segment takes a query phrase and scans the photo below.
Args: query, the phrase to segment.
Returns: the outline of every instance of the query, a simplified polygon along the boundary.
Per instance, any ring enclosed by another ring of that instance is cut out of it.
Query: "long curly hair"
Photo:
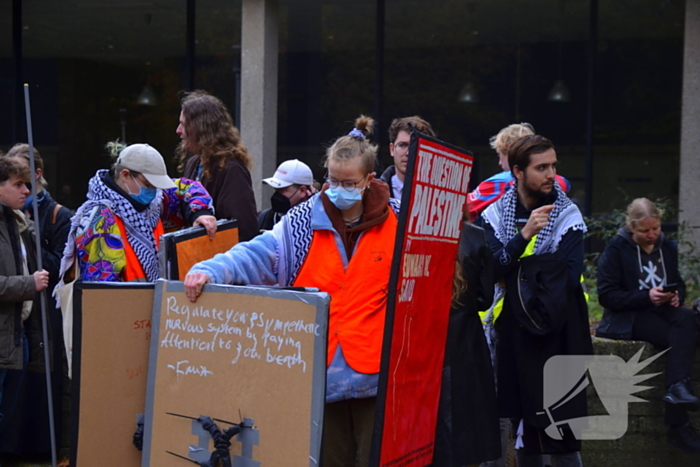
[[[199,157],[203,168],[203,178],[208,178],[215,167],[224,169],[227,159],[240,160],[249,170],[252,166],[252,160],[240,138],[239,130],[234,126],[231,116],[222,101],[202,90],[197,90],[185,94],[181,101],[181,106],[184,117],[187,134],[189,141],[196,141],[196,153]],[[182,141],[175,152],[179,160],[178,170],[184,170],[185,160],[193,153],[184,148]]]

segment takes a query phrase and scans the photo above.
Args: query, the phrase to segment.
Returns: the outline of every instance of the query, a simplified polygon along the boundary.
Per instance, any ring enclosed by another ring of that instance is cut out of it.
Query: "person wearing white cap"
[[[277,169],[272,177],[261,180],[276,190],[271,198],[271,208],[261,211],[258,216],[259,231],[271,230],[291,208],[309,199],[315,192],[313,175],[309,166],[299,160],[295,159],[283,162]]]
[[[71,228],[61,264],[61,280],[58,287],[63,285],[66,274],[77,260],[80,277],[83,281],[154,281],[159,277],[157,253],[160,236],[165,232],[165,228],[180,227],[187,224],[204,226],[211,238],[216,230],[216,220],[213,214],[212,199],[200,183],[185,179],[170,179],[161,153],[148,144],[133,144],[126,147],[112,142],[108,146],[114,155],[118,152],[116,162],[110,170],[100,169],[89,182],[87,201],[79,207],[71,222]]]

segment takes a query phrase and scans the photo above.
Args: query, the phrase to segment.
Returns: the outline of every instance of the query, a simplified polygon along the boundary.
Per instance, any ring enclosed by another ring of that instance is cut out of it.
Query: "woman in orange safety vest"
[[[289,285],[317,288],[331,295],[328,337],[326,399],[324,424],[323,463],[325,467],[352,465],[367,465],[373,428],[380,359],[391,263],[397,226],[398,200],[390,199],[388,185],[376,179],[374,171],[377,147],[366,140],[372,129],[373,119],[361,115],[356,121],[354,128],[348,135],[338,138],[327,151],[325,165],[328,171],[324,186],[319,194],[290,210],[274,228],[249,242],[237,245],[229,251],[194,266],[185,278],[185,288],[189,299],[195,302],[205,283]]]

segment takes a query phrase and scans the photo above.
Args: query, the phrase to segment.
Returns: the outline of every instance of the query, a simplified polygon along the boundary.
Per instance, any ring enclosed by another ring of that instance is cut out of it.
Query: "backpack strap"
[[[62,207],[63,206],[57,203],[53,210],[53,212],[51,224],[52,226],[55,225],[57,219],[57,215],[59,211]]]

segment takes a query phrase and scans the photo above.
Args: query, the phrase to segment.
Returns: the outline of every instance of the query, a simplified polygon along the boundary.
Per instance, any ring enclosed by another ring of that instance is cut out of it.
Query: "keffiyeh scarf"
[[[571,229],[585,232],[587,228],[580,212],[576,205],[572,203],[562,190],[558,183],[554,183],[554,189],[558,191],[554,204],[555,208],[550,212],[550,220],[547,224],[539,233],[535,241],[534,254],[552,253],[556,251],[563,236]],[[483,214],[484,221],[491,225],[498,240],[505,246],[518,232],[515,220],[515,216],[517,204],[517,179],[515,185],[504,194],[501,198],[486,209]],[[499,305],[499,301],[505,294],[505,290],[496,283],[494,301],[483,320],[484,327],[492,356],[495,362],[495,351],[497,336],[493,327],[495,322],[495,308]],[[508,264],[511,259],[503,247],[499,260],[503,264]]]
[[[122,220],[126,229],[126,237],[139,260],[149,281],[157,280],[159,272],[156,243],[153,232],[160,218],[163,194],[162,190],[158,190],[157,194],[145,211],[138,212],[129,201],[104,183],[103,178],[109,175],[107,169],[99,170],[89,181],[87,200],[77,211],[71,220],[71,228],[61,264],[61,278],[68,268],[72,265],[75,258],[75,240],[79,229],[89,226],[92,211],[99,205],[106,205],[117,216]]]
[[[571,229],[586,231],[587,229],[581,213],[574,203],[568,198],[557,182],[553,184],[557,194],[553,209],[550,213],[550,220],[547,224],[537,235],[534,248],[534,254],[552,253],[556,251],[563,236]],[[498,201],[487,208],[483,215],[485,221],[493,227],[497,239],[505,246],[518,232],[515,220],[517,201],[517,180],[513,187],[504,194]]]

